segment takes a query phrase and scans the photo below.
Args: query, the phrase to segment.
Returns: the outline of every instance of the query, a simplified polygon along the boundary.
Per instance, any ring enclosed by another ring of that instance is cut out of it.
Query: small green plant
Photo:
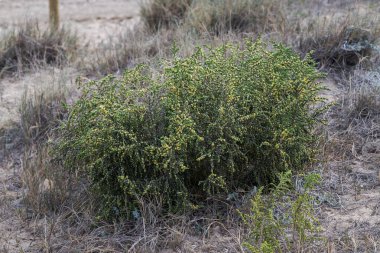
[[[303,188],[299,191],[294,191],[291,179],[292,174],[290,170],[279,174],[279,183],[273,187],[273,191],[267,196],[263,196],[263,188],[260,188],[251,201],[250,211],[248,214],[240,213],[244,223],[249,229],[249,233],[248,240],[242,245],[249,251],[253,253],[297,252],[304,252],[305,247],[311,243],[319,239],[316,234],[319,232],[318,220],[314,215],[313,207],[315,199],[311,192],[320,181],[320,176],[317,174],[310,174],[303,177],[304,181]]]
[[[94,191],[101,199],[103,214],[109,217],[129,216],[139,208],[137,198],[160,200],[164,210],[172,212],[183,210],[195,202],[214,194],[232,192],[237,188],[247,189],[255,185],[266,185],[276,179],[276,173],[290,169],[299,170],[312,160],[315,149],[313,145],[315,138],[312,131],[323,108],[315,107],[321,100],[318,94],[322,88],[316,80],[321,77],[309,58],[302,60],[291,49],[276,44],[271,52],[266,45],[258,41],[239,46],[225,45],[215,49],[198,49],[193,55],[183,58],[176,57],[160,72],[153,72],[146,66],[142,65],[134,69],[126,71],[124,77],[119,79],[109,76],[103,79],[80,84],[82,88],[82,96],[70,110],[69,120],[62,128],[61,137],[57,147],[56,160],[69,169],[78,169],[89,177]]]

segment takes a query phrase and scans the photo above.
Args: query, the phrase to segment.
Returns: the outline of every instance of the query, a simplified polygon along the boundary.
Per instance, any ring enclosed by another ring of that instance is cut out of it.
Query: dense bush
[[[82,84],[82,96],[71,109],[69,120],[63,128],[62,137],[58,147],[58,157],[66,168],[79,168],[88,175],[95,191],[103,199],[102,203],[108,215],[130,215],[137,208],[136,199],[144,198],[160,200],[166,211],[180,211],[191,203],[217,193],[230,192],[238,188],[246,189],[255,185],[264,185],[274,180],[276,173],[290,169],[299,170],[312,158],[314,137],[311,132],[321,110],[313,107],[320,99],[317,94],[321,88],[316,79],[320,77],[309,58],[303,61],[289,49],[281,45],[274,45],[274,50],[270,51],[260,42],[247,42],[243,49],[229,45],[210,50],[198,49],[192,56],[181,59],[177,57],[160,73],[154,73],[145,65],[126,72],[122,80],[110,76],[100,80]]]

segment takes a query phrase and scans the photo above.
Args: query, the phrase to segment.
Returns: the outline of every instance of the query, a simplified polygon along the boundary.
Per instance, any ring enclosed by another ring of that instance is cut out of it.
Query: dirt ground
[[[359,153],[350,159],[329,160],[322,170],[324,184],[320,196],[319,214],[326,235],[328,239],[326,252],[379,252],[380,242],[380,140],[375,138],[368,141]],[[77,31],[83,45],[87,43],[91,47],[105,40],[138,23],[139,0],[61,0],[61,22]],[[45,231],[34,231],[33,220],[25,221],[26,213],[20,209],[23,194],[22,181],[19,174],[23,164],[16,152],[6,161],[0,161],[0,252],[37,252],[34,250],[44,244],[46,239],[40,236]],[[0,127],[17,118],[19,102],[25,90],[44,89],[45,84],[51,82],[63,83],[68,86],[72,85],[77,74],[76,70],[67,68],[63,70],[47,69],[28,74],[22,77],[8,77],[0,80]],[[0,0],[0,32],[3,32],[15,25],[30,19],[38,19],[42,25],[47,25],[48,17],[48,0]],[[328,79],[323,82],[331,89],[323,94],[331,102],[335,102],[345,91],[332,80]],[[333,133],[327,137],[330,143],[340,138]],[[334,124],[334,118],[330,118],[327,123]]]

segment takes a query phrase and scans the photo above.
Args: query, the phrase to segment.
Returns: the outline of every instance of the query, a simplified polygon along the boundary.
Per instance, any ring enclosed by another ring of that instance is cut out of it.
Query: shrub
[[[22,73],[29,69],[46,64],[58,66],[67,62],[72,57],[73,57],[77,48],[77,37],[68,30],[61,28],[57,30],[41,30],[36,22],[29,22],[17,29],[10,31],[0,42],[0,75],[7,73]]]
[[[192,201],[204,200],[208,196],[218,193],[229,192],[237,188],[247,188],[257,184],[264,185],[273,181],[276,173],[290,169],[299,170],[312,159],[314,137],[311,132],[322,109],[310,108],[320,100],[318,93],[322,87],[315,80],[320,77],[309,58],[302,60],[289,49],[281,45],[274,45],[274,51],[266,51],[266,45],[259,42],[248,42],[243,49],[230,45],[208,50],[199,48],[192,56],[173,60],[162,72],[153,74],[148,67],[142,65],[126,72],[122,80],[109,76],[101,80],[82,83],[82,96],[71,109],[69,119],[62,129],[62,138],[57,147],[57,161],[62,161],[66,168],[79,168],[90,177],[94,191],[103,199],[102,204],[107,215],[130,215],[137,208],[136,198],[159,199],[166,210],[174,212],[183,209]]]
[[[187,24],[196,30],[200,32],[217,33],[215,34],[225,33],[230,31],[245,32],[254,32],[258,33],[269,32],[283,32],[285,28],[285,19],[284,15],[281,11],[281,4],[277,3],[279,1],[267,0],[196,0],[188,14]]]
[[[141,8],[141,16],[143,21],[147,28],[151,31],[156,31],[163,27],[168,28],[174,25],[178,25],[184,17],[191,4],[193,0],[148,0]]]

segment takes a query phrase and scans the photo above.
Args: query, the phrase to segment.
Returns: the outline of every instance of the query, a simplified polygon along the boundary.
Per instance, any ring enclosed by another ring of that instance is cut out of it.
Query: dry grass
[[[380,88],[376,85],[365,83],[361,83],[363,75],[369,72],[360,73],[354,72],[351,76],[351,82],[352,86],[343,94],[332,109],[329,116],[330,120],[328,130],[330,136],[330,140],[327,146],[327,153],[334,161],[347,161],[356,157],[362,153],[363,146],[367,143],[377,139],[380,135]]]
[[[90,60],[92,63],[86,68],[86,72],[90,75],[103,76],[107,74],[112,74],[119,73],[125,69],[135,66],[136,64],[143,63],[153,62],[155,58],[162,58],[168,55],[173,42],[173,37],[175,36],[175,32],[163,29],[156,33],[150,33],[143,29],[138,29],[133,31],[128,31],[116,37],[110,37],[108,41],[102,43],[94,54],[94,58]]]
[[[63,90],[52,91],[40,93],[36,92],[30,97],[27,92],[24,94],[20,108],[20,125],[25,143],[32,144],[37,142],[46,141],[49,137],[49,133],[52,129],[57,127],[66,115],[66,109],[63,107],[66,102],[66,92]]]
[[[377,14],[369,9],[361,9],[359,4],[356,10],[354,5],[343,6],[338,12],[327,11],[321,15],[307,19],[308,21],[294,25],[296,37],[299,37],[299,49],[304,55],[312,50],[312,56],[319,64],[320,68],[326,71],[336,71],[340,72],[353,70],[357,67],[370,67],[372,62],[371,58],[375,56],[377,52],[376,44],[380,34],[380,21]]]
[[[273,0],[257,0],[253,1],[249,0],[223,0],[219,1],[207,0],[195,0],[193,5],[189,12],[185,25],[199,33],[218,34],[222,34],[230,32],[249,32],[257,34],[278,32],[281,33],[285,32],[286,20],[284,10],[284,4]]]
[[[153,252],[221,252],[225,250],[228,252],[243,252],[240,245],[242,239],[240,232],[229,227],[224,223],[214,219],[200,218],[189,218],[189,216],[169,216],[163,217],[155,216],[154,212],[157,207],[150,205],[145,207],[146,214],[143,214],[141,218],[132,224],[124,223],[112,224],[108,224],[96,221],[91,213],[88,212],[86,205],[81,205],[82,209],[73,210],[68,207],[60,216],[56,216],[49,218],[47,227],[50,233],[60,236],[53,236],[49,242],[49,249],[54,252]]]
[[[324,180],[324,192],[325,205],[330,211],[323,224],[336,252],[375,252],[380,242],[380,231],[378,227],[378,203],[380,198],[379,191],[379,172],[378,167],[380,148],[379,142],[380,132],[380,117],[379,108],[380,104],[379,75],[377,71],[370,71],[361,69],[350,72],[348,80],[341,80],[346,88],[340,95],[336,104],[332,109],[328,117],[329,121],[327,128],[327,142],[324,150],[327,158]],[[364,212],[369,209],[369,213]]]
[[[28,70],[44,65],[49,65],[60,66],[66,63],[73,58],[78,47],[76,35],[64,28],[60,28],[57,30],[44,30],[40,28],[37,22],[28,22],[15,29],[10,31],[3,37],[0,43],[0,75],[15,73],[20,74]]]
[[[116,37],[111,38],[107,41],[102,43],[99,48],[95,50],[94,55],[89,64],[84,68],[87,75],[92,76],[101,77],[108,74],[121,74],[124,70],[135,66],[142,63],[156,66],[167,60],[171,59],[174,55],[174,50],[178,57],[188,56],[193,53],[197,46],[207,45],[210,46],[219,46],[226,43],[237,43],[243,45],[245,39],[252,39],[250,35],[231,33],[216,36],[212,36],[208,34],[197,34],[189,33],[185,27],[180,27],[174,30],[161,29],[154,33],[148,32],[142,28],[127,32]]]
[[[193,1],[194,0],[145,0],[141,7],[141,11],[140,13],[143,22],[148,30],[153,32],[157,31],[161,28],[172,28],[180,25],[187,12]]]
[[[75,182],[75,178],[64,170],[56,166],[52,166],[49,147],[43,144],[42,146],[34,146],[26,149],[22,158],[22,177],[23,185],[25,189],[24,204],[36,214],[41,215],[46,215],[52,212],[58,212],[59,210],[73,192],[72,186]]]

